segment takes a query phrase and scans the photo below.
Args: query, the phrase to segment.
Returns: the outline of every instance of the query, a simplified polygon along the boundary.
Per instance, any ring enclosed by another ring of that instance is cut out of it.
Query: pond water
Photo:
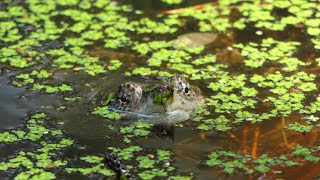
[[[145,1],[108,1],[70,0],[46,2],[36,0],[18,1],[5,0],[0,6],[0,44],[0,179],[105,179],[130,178],[135,179],[311,179],[320,177],[319,113],[320,109],[319,82],[320,30],[319,12],[320,6],[317,1],[247,1],[183,1],[179,5],[179,0]],[[200,108],[191,119],[182,123],[154,125],[145,121],[122,117],[101,104],[101,93],[106,95],[117,90],[119,85],[126,82],[149,83],[160,76],[171,76],[175,74],[184,75],[190,83],[199,87],[206,99],[205,106]],[[192,32],[208,32],[218,35],[212,42],[204,46],[175,48],[173,41],[179,36]],[[122,160],[104,160],[112,155]]]
[[[22,89],[17,88],[10,86],[12,85],[8,85],[8,81],[5,77],[0,79],[1,83],[1,106],[0,110],[1,114],[1,119],[2,129],[10,129],[20,125],[21,127],[20,119],[22,119],[28,111],[27,105],[23,103],[24,102],[18,99],[19,94],[21,94],[25,91]]]

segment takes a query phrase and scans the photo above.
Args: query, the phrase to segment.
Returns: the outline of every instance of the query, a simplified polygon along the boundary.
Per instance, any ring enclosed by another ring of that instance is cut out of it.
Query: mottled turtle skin
[[[190,113],[195,109],[196,105],[204,101],[201,91],[198,87],[190,85],[184,77],[180,75],[178,75],[168,78],[163,78],[158,84],[154,85],[146,85],[133,82],[127,82],[119,86],[116,92],[114,97],[108,105],[109,107],[126,112],[135,112],[141,114],[149,114],[156,113],[162,117],[162,119],[167,119],[171,122],[180,122],[190,118]],[[155,102],[156,97],[161,99],[165,96],[165,101],[159,101]]]
[[[187,80],[183,77],[183,76],[180,75],[172,77],[169,81],[171,82],[171,87],[173,87],[172,92],[172,97],[166,104],[166,110],[168,113],[172,112],[176,110],[181,110],[190,111],[194,110],[195,106],[200,103],[204,101],[201,90],[197,86],[193,86],[189,84]]]
[[[115,99],[112,100],[112,105],[122,110],[133,110],[137,109],[141,106],[143,93],[143,89],[142,89],[141,85],[131,82],[127,82],[129,83],[121,84],[119,87],[116,93]]]

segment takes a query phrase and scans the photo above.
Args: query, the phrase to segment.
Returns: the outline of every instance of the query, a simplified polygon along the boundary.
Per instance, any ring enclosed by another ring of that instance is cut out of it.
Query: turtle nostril
[[[119,99],[123,102],[126,102],[126,98],[123,96]]]
[[[187,87],[186,86],[184,90],[187,95],[189,92],[189,88]]]

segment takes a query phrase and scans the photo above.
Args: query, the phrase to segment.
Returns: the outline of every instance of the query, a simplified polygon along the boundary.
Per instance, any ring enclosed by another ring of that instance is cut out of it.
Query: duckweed
[[[44,126],[44,122],[43,119],[47,116],[43,113],[39,113],[32,116],[31,117],[27,122],[26,128],[27,126],[28,131],[24,131],[19,129],[15,129],[10,131],[7,131],[0,133],[0,142],[5,143],[10,143],[19,141],[24,140],[38,141],[39,140],[46,134],[50,132],[51,131]]]
[[[63,0],[51,1],[27,0],[23,2],[3,1],[0,13],[0,49],[1,75],[11,72],[13,85],[47,93],[66,93],[73,92],[72,96],[62,98],[66,101],[86,100],[86,96],[78,95],[79,82],[71,85],[64,82],[51,83],[52,79],[59,80],[54,72],[68,70],[68,74],[87,74],[96,78],[108,78],[112,71],[125,69],[127,75],[153,76],[151,75],[170,76],[179,73],[202,85],[206,98],[206,106],[199,108],[193,120],[197,131],[227,131],[245,122],[258,123],[272,118],[287,117],[293,114],[299,114],[305,117],[298,122],[290,122],[283,126],[288,130],[306,134],[318,131],[319,123],[320,99],[318,92],[317,71],[320,65],[319,51],[320,47],[319,5],[316,1],[294,0],[277,1],[273,0],[258,1],[224,0],[187,8],[172,10],[152,11],[154,16],[147,17],[147,13],[132,5],[122,4],[118,1],[102,0],[93,1],[77,0]],[[46,123],[47,116],[43,113],[37,113],[29,117],[24,127],[0,132],[0,142],[6,145],[14,143],[36,144],[33,149],[16,150],[13,156],[5,157],[0,164],[0,171],[16,170],[15,179],[52,179],[59,178],[55,169],[65,169],[68,173],[99,174],[108,177],[115,175],[113,171],[106,168],[100,156],[90,154],[79,157],[86,167],[77,167],[58,155],[73,144],[73,140],[66,138],[62,130],[53,128]],[[120,133],[126,144],[125,148],[115,147],[109,149],[123,159],[140,179],[164,178],[177,179],[192,179],[188,176],[177,175],[172,165],[172,151],[162,149],[154,150],[136,146],[132,139],[138,137],[150,137],[152,125],[144,122],[133,122],[126,126],[115,127],[106,121],[108,127]],[[263,152],[255,158],[225,150],[213,150],[205,164],[209,166],[222,168],[226,173],[235,173],[238,169],[248,174],[257,173],[270,173],[274,167],[299,166],[300,160],[314,162],[319,162],[318,152],[320,148],[309,148],[297,145],[291,154],[282,155],[271,157]],[[191,32],[219,32],[219,40],[206,46],[175,48],[173,42],[179,35]],[[109,110],[107,106],[98,106],[90,113],[112,120],[121,120],[121,115]],[[172,7],[181,7],[188,2],[181,0],[161,0]],[[117,53],[133,53],[135,63]],[[233,63],[233,53],[239,51],[240,61]],[[65,105],[54,105],[59,110],[68,110]],[[93,88],[86,81],[84,85],[88,89]],[[103,54],[94,53],[102,49]],[[248,38],[241,38],[244,32]],[[231,59],[231,64],[223,59]]]
[[[287,129],[299,132],[301,133],[310,132],[314,126],[309,122],[308,121],[306,125],[303,125],[297,122],[293,123],[292,123],[287,126]]]
[[[168,4],[179,4],[183,2],[183,0],[161,0],[164,2]]]
[[[136,122],[131,125],[124,127],[120,127],[120,133],[124,135],[124,140],[126,143],[130,143],[131,142],[131,138],[136,137],[145,137],[149,135],[150,133],[150,128],[154,125],[146,122]]]
[[[171,161],[172,163],[171,156],[172,156],[170,152],[171,151],[160,149],[154,150],[156,151],[149,152],[145,155],[141,155],[140,153],[145,150],[142,148],[138,146],[130,146],[127,148],[123,148],[123,149],[111,147],[112,152],[121,158],[126,161],[130,160],[132,162],[136,163],[139,170],[138,176],[142,179],[150,179],[170,176],[175,168],[171,166]],[[133,167],[129,168],[133,171],[138,170]],[[186,176],[186,178],[191,178],[188,176]]]
[[[35,143],[39,143],[36,149],[30,151],[20,150],[18,152],[14,157],[7,157],[5,161],[0,162],[0,171],[6,171],[10,169],[14,169],[17,173],[15,175],[15,179],[56,179],[56,176],[50,169],[66,166],[68,162],[56,156],[57,152],[73,144],[73,140],[66,138],[61,138],[55,139],[56,143],[46,142],[45,139],[51,137],[52,138],[56,138],[55,136],[62,134],[61,130],[49,129],[44,126],[44,119],[46,118],[46,114],[42,113],[38,113],[31,116],[29,120],[27,121],[26,130],[15,129],[1,133],[1,143],[11,143],[19,141],[24,141],[30,144]]]
[[[231,174],[235,169],[246,172],[248,174],[255,173],[253,172],[257,171],[264,174],[270,171],[273,166],[298,166],[300,162],[293,157],[298,156],[302,157],[306,161],[315,162],[319,162],[319,157],[312,155],[310,149],[297,145],[292,153],[287,155],[281,155],[277,157],[271,157],[265,154],[262,155],[256,158],[253,158],[248,155],[243,155],[237,154],[233,152],[220,150],[214,150],[208,157],[210,158],[204,163],[211,167],[215,167],[215,166],[223,168],[224,172]]]
[[[262,66],[267,62],[273,63],[278,61],[281,65],[282,64],[286,65],[286,67],[282,69],[285,71],[292,71],[297,70],[300,65],[305,65],[307,64],[301,61],[296,58],[291,57],[295,53],[296,47],[301,44],[298,42],[283,42],[277,41],[271,38],[266,38],[268,39],[263,39],[261,44],[259,44],[251,42],[247,45],[239,44],[233,46],[241,49],[241,55],[246,58],[244,61],[245,65],[250,67],[257,68]]]
[[[107,118],[113,120],[119,120],[121,118],[120,114],[117,114],[119,113],[109,111],[108,106],[101,106],[94,108],[94,109],[92,113],[92,114],[99,115],[105,118]]]
[[[95,174],[101,174],[106,177],[113,176],[115,173],[107,168],[105,166],[103,162],[103,157],[102,157],[91,155],[88,156],[80,157],[81,160],[94,165],[91,166],[93,167],[84,167],[70,168],[66,168],[66,171],[69,173],[74,173],[78,172],[84,175]]]

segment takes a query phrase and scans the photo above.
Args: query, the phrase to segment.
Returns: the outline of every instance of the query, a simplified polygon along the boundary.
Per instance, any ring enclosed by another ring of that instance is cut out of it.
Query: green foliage
[[[165,41],[151,41],[147,43],[137,43],[131,48],[134,50],[143,55],[145,55],[149,52],[155,52],[161,49],[166,48],[172,47],[173,44],[170,40],[169,42]]]
[[[73,89],[71,86],[70,86],[66,84],[62,84],[58,86],[45,85],[36,83],[34,85],[33,83],[33,88],[31,89],[39,91],[44,91],[46,93],[66,93],[74,90]]]
[[[39,145],[33,150],[27,152],[20,150],[15,157],[10,157],[6,158],[7,162],[4,161],[0,162],[0,171],[6,171],[10,169],[14,169],[17,173],[15,176],[15,179],[57,179],[54,173],[50,171],[50,169],[65,166],[69,163],[65,160],[61,160],[56,156],[57,152],[73,144],[73,140],[65,138],[60,138],[56,140],[56,143],[51,143],[44,141],[44,137],[48,138],[48,137],[57,135],[62,134],[61,130],[47,129],[44,125],[43,119],[47,116],[43,113],[38,113],[31,116],[26,125],[27,129],[26,131],[15,129],[1,133],[0,138],[1,143],[13,143],[18,141],[22,141],[27,142],[31,145],[31,142],[39,142]]]
[[[119,120],[121,117],[118,113],[109,111],[108,106],[101,106],[94,108],[94,109],[92,113],[93,114],[101,116],[105,118],[107,118],[111,120]]]
[[[19,129],[15,129],[10,131],[7,131],[0,133],[0,142],[9,143],[25,140],[37,141],[41,138],[46,134],[50,132],[50,130],[44,126],[44,122],[43,119],[47,116],[43,113],[38,113],[40,114],[34,114],[27,122],[26,128],[29,130],[25,131]]]
[[[189,176],[172,176],[168,179],[173,180],[190,180],[193,179]]]
[[[293,155],[302,157],[303,159],[304,157],[304,160],[312,162],[320,162],[320,157],[319,157],[312,155],[312,154],[309,148],[303,147],[299,145],[297,145],[292,153]]]
[[[93,164],[90,168],[90,166],[84,167],[78,167],[66,168],[66,171],[69,173],[80,173],[84,175],[95,174],[101,174],[106,177],[112,176],[116,174],[111,170],[105,167],[104,162],[102,162],[104,158],[99,156],[90,155],[88,156],[80,157],[80,159],[88,163]]]
[[[82,97],[76,96],[78,97],[64,97],[64,100],[67,101],[73,101],[82,100]]]
[[[147,137],[150,133],[150,128],[154,125],[146,122],[136,122],[128,126],[124,127],[120,127],[120,133],[124,135],[124,140],[126,143],[130,143],[131,142],[131,138],[138,137]]]
[[[132,73],[133,74],[137,75],[138,74],[143,76],[152,75],[158,73],[158,71],[156,70],[152,70],[149,68],[139,67],[141,68],[135,68]]]
[[[236,169],[243,171],[249,174],[256,172],[260,172],[260,173],[264,174],[270,171],[273,166],[295,166],[299,164],[299,163],[288,159],[288,156],[284,155],[282,155],[278,157],[269,157],[268,155],[264,154],[254,159],[247,155],[245,156],[240,155],[233,152],[220,150],[215,150],[208,156],[209,158],[210,159],[205,162],[208,166],[213,167],[217,166],[223,168],[225,173],[233,174]]]
[[[129,159],[133,158],[133,154],[134,152],[138,152],[142,150],[142,148],[138,146],[130,146],[128,147],[123,149],[112,147],[108,148],[114,153],[118,155],[116,156],[118,156],[125,160],[131,160]]]
[[[199,65],[208,64],[212,64],[216,62],[216,56],[211,54],[208,54],[208,55],[201,57],[200,57],[197,59],[193,61],[192,60],[192,64]]]
[[[179,4],[183,2],[183,0],[162,0],[162,2],[164,2],[168,4]]]
[[[226,131],[231,129],[230,125],[229,127],[230,120],[228,119],[224,116],[219,116],[218,118],[214,119],[204,119],[200,117],[193,120],[198,121],[202,122],[201,123],[197,128],[197,129],[205,131],[208,131],[214,129],[218,131]]]
[[[124,160],[122,163],[125,163],[125,161],[137,164],[137,168],[139,169],[138,174],[138,176],[142,179],[158,178],[162,177],[167,177],[171,174],[174,169],[175,168],[171,166],[172,159],[170,151],[161,149],[158,149],[152,152],[144,150],[144,149],[138,146],[129,146],[129,147],[121,149],[122,148],[113,148],[115,147],[108,148],[115,154]]]
[[[309,122],[308,121],[306,125],[303,125],[297,122],[294,123],[292,123],[287,126],[287,129],[290,130],[296,131],[301,133],[310,132],[314,126]]]
[[[15,76],[15,78],[18,80],[11,82],[15,85],[20,86],[18,87],[24,86],[29,84],[33,84],[35,81],[35,79],[41,80],[42,79],[47,79],[53,75],[45,69],[43,69],[39,71],[38,70],[34,70],[30,73],[20,73],[20,74]]]
[[[56,175],[51,172],[44,171],[43,169],[34,168],[32,169],[31,169],[27,171],[19,173],[15,178],[15,179],[19,180],[32,179],[36,180],[37,179],[46,179],[50,180],[52,179],[56,179]]]
[[[85,156],[80,158],[80,159],[89,163],[100,163],[103,159],[103,157],[94,156],[92,155],[88,155],[90,156]]]
[[[226,131],[232,128],[234,123],[250,122],[255,123],[279,116],[289,116],[294,113],[299,113],[308,118],[287,125],[287,129],[307,134],[313,127],[319,127],[320,98],[318,94],[316,72],[309,67],[319,66],[320,33],[319,8],[317,1],[295,0],[277,1],[273,0],[257,1],[221,0],[197,9],[193,8],[185,8],[169,15],[162,13],[152,16],[132,6],[109,0],[90,1],[86,0],[62,0],[50,1],[28,0],[17,4],[10,0],[4,0],[0,13],[0,52],[1,74],[10,71],[15,74],[11,81],[14,85],[48,93],[65,93],[73,91],[80,83],[76,81],[74,87],[61,82],[60,73],[75,76],[83,72],[96,77],[105,76],[124,67],[128,67],[126,74],[146,76],[150,75],[171,76],[176,73],[183,74],[197,83],[208,87],[209,91],[203,89],[207,107],[199,108],[194,119],[197,129],[203,131],[215,130]],[[58,167],[65,168],[67,161],[57,158],[58,151],[73,144],[71,140],[61,138],[62,130],[49,128],[46,123],[46,115],[39,113],[29,118],[24,128],[11,129],[0,133],[0,142],[4,144],[24,142],[39,144],[34,150],[26,152],[22,151],[14,157],[6,157],[0,164],[0,171],[15,170],[16,179],[55,179],[55,175],[51,168]],[[288,156],[272,157],[263,154],[255,160],[232,152],[221,150],[211,154],[210,158],[206,163],[210,166],[218,166],[228,173],[234,173],[237,169],[249,173],[257,172],[264,173],[270,172],[274,166],[291,166],[299,164]],[[170,164],[171,155],[169,151],[159,150],[142,154],[143,148],[136,146],[131,146],[123,149],[117,148],[113,149],[122,159],[135,161],[138,177],[148,179],[156,178],[191,179],[184,176],[171,176],[173,168]],[[220,32],[219,42],[212,43],[213,47],[203,46],[192,48],[174,49],[173,42],[177,35],[188,31],[201,32]],[[92,166],[79,168],[72,166],[66,169],[70,173],[79,172],[85,175],[98,173],[108,177],[115,174],[101,163],[102,157],[90,155],[79,158]],[[118,128],[125,142],[129,143],[135,137],[149,137],[152,125],[142,122],[133,122],[128,125]],[[292,154],[302,158],[306,161],[319,162],[313,149],[297,146]],[[122,117],[118,113],[109,111],[106,105],[94,109],[92,113],[116,121]],[[238,49],[244,62],[229,62],[224,59],[232,59]],[[127,60],[121,53],[133,53],[132,57],[136,57],[135,61]],[[76,101],[86,96],[64,97],[65,101]],[[181,4],[184,0],[162,0],[168,4]],[[236,49],[225,54],[226,45]],[[244,32],[249,38],[237,39]],[[67,106],[61,105],[57,110],[63,110]],[[109,128],[115,130],[116,126],[108,124]],[[305,32],[308,36],[301,36],[300,32]],[[48,137],[57,140],[48,142]],[[252,30],[256,30],[256,34],[250,34]],[[243,44],[231,44],[239,41]]]
[[[109,70],[116,70],[120,68],[122,64],[122,62],[118,60],[110,60],[110,65],[108,67]]]
[[[77,173],[77,172],[82,174],[84,175],[97,174],[101,174],[106,177],[109,177],[114,175],[114,173],[113,171],[106,168],[105,168],[104,164],[100,163],[100,164],[90,167],[78,168],[66,168],[66,171],[69,173]]]
[[[278,62],[287,66],[282,70],[287,71],[293,71],[297,70],[299,66],[307,65],[307,64],[291,56],[294,55],[296,47],[301,44],[298,42],[283,42],[277,41],[271,38],[261,40],[263,41],[259,44],[251,42],[247,45],[239,44],[233,46],[241,49],[241,55],[245,58],[244,62],[246,66],[255,68],[262,67],[266,62],[273,63],[278,61]]]

